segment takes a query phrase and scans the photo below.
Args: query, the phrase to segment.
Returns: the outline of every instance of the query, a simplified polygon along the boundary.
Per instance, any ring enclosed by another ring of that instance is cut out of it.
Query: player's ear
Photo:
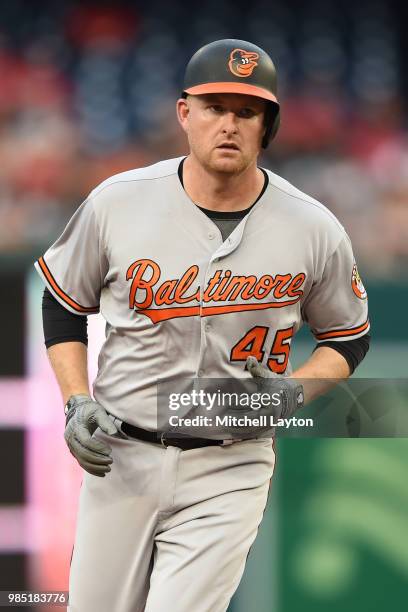
[[[177,116],[179,123],[185,132],[187,128],[188,117],[189,113],[189,106],[187,98],[178,98],[176,105]]]

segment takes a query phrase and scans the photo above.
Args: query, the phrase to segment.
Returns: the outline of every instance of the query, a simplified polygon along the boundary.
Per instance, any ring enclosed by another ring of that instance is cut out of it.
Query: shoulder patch
[[[355,294],[358,298],[363,300],[367,298],[367,293],[364,286],[358,271],[356,263],[354,263],[352,271],[351,283],[352,289]]]

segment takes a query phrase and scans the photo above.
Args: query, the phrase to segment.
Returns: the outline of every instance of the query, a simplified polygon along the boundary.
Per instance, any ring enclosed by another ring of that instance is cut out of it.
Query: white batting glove
[[[68,404],[69,408],[67,413],[64,437],[71,453],[77,460],[83,469],[93,475],[103,477],[111,470],[110,466],[112,462],[111,453],[113,449],[108,445],[92,436],[98,427],[108,435],[113,435],[119,432],[103,407],[87,395],[78,394],[70,397]]]
[[[281,412],[280,417],[287,418],[291,416],[299,409],[303,407],[304,403],[304,395],[303,386],[294,379],[279,375],[260,364],[254,356],[249,356],[246,362],[246,366],[252,377],[256,379],[261,389],[261,392],[274,393],[279,392],[281,396]]]

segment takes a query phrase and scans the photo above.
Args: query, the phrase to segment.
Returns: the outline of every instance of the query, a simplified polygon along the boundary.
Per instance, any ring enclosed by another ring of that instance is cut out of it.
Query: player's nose
[[[225,113],[223,119],[223,132],[226,134],[233,134],[237,132],[237,124],[238,118],[236,114],[234,112],[230,111],[230,112]]]

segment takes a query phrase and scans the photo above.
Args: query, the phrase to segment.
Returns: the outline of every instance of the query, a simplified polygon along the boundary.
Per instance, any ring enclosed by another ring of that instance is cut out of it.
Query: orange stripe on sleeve
[[[322,340],[340,337],[346,337],[355,335],[361,333],[369,328],[369,319],[365,323],[357,327],[348,329],[349,330],[330,331],[315,335],[316,340]]]
[[[49,269],[43,257],[40,257],[37,261],[39,266],[47,281],[54,291],[65,303],[78,312],[85,313],[95,313],[99,312],[99,306],[91,307],[85,307],[79,304],[71,298],[60,288]]]

